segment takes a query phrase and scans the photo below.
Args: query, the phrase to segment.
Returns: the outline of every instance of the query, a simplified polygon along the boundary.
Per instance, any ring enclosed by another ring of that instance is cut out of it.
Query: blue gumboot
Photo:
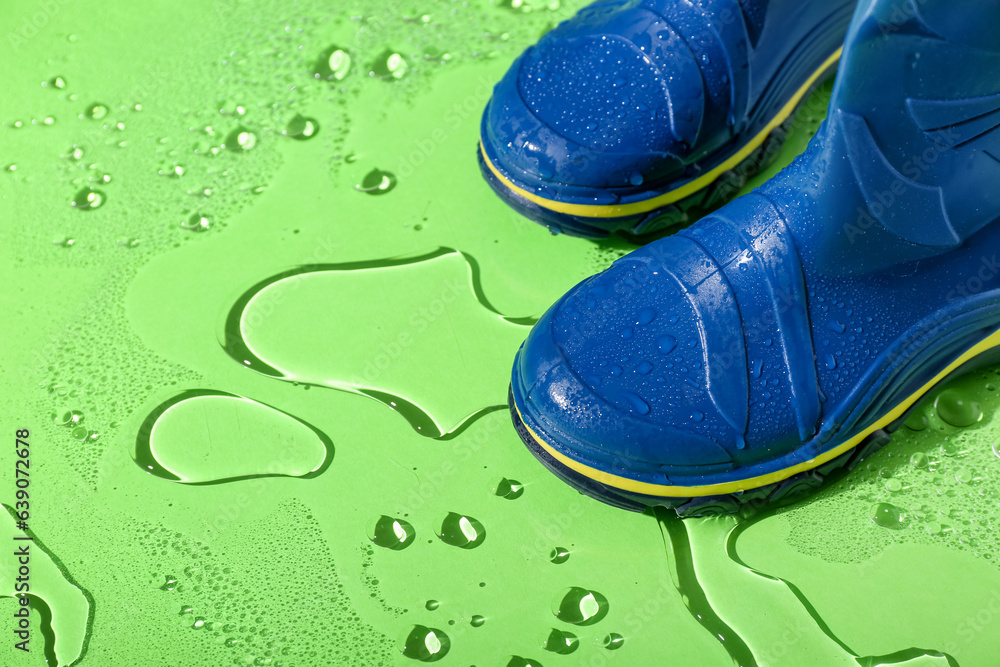
[[[552,230],[596,239],[618,229],[642,235],[682,221],[690,208],[715,208],[729,198],[778,151],[785,135],[785,125],[810,89],[834,71],[855,0],[702,0],[697,3],[668,0],[608,0],[593,3],[546,35],[517,59],[495,89],[482,118],[479,160],[485,179],[510,206]]]
[[[610,503],[634,509],[661,504],[686,514],[735,509],[748,500],[773,500],[820,483],[829,472],[849,466],[885,441],[915,403],[945,377],[997,358],[1000,345],[1000,48],[1000,3],[984,0],[964,4],[960,13],[946,0],[895,1],[867,0],[859,5],[849,31],[828,118],[804,154],[773,180],[681,232],[626,255],[605,272],[582,282],[556,303],[533,329],[515,360],[510,394],[513,420],[527,446],[556,473],[581,490]]]

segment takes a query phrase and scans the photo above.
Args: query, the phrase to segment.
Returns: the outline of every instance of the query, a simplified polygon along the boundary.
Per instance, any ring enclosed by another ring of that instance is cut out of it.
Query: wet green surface
[[[0,302],[0,422],[6,435],[0,501],[14,506],[14,430],[30,428],[33,556],[30,654],[14,649],[16,598],[0,597],[0,664],[150,665],[409,665],[433,660],[445,665],[933,665],[994,666],[1000,653],[999,429],[993,422],[1000,378],[991,368],[968,376],[928,400],[888,446],[851,474],[807,500],[753,517],[686,521],[621,512],[579,495],[548,474],[522,446],[504,409],[509,365],[529,323],[567,289],[632,247],[557,237],[509,212],[481,180],[475,158],[479,115],[492,86],[522,49],[580,4],[388,1],[339,5],[220,1],[214,3],[66,4],[4,6],[0,106]],[[800,150],[824,113],[823,91],[808,102],[782,159]],[[13,548],[0,548],[0,594],[13,594]],[[0,540],[24,534],[7,521]]]

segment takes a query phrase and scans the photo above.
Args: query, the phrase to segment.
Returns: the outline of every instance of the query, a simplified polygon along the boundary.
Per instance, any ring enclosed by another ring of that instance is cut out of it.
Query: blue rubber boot
[[[482,118],[479,157],[481,171],[494,190],[514,209],[554,231],[597,239],[617,230],[642,235],[686,221],[689,211],[711,210],[730,198],[779,150],[794,111],[811,89],[834,71],[856,0],[606,0],[593,3],[552,31],[519,57],[496,87]]]
[[[832,471],[847,467],[884,442],[918,400],[949,375],[997,359],[1000,335],[1000,1],[976,0],[957,6],[949,0],[863,0],[853,17],[828,117],[804,154],[768,183],[677,234],[645,246],[572,289],[543,316],[516,355],[510,397],[512,417],[524,441],[543,462],[577,488],[607,502],[634,509],[661,504],[684,514],[734,510],[747,501],[772,501],[817,485]]]

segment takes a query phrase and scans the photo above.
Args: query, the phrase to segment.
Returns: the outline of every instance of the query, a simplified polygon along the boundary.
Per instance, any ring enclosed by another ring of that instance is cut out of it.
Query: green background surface
[[[603,269],[632,246],[554,236],[509,211],[481,180],[475,157],[479,116],[493,86],[519,52],[583,3],[379,1],[349,3],[238,1],[195,2],[13,3],[0,6],[0,426],[0,502],[14,505],[14,430],[31,429],[32,652],[14,650],[14,597],[0,597],[0,665],[114,665],[417,665],[400,651],[414,626],[434,628],[451,641],[442,665],[622,665],[819,665],[896,662],[929,651],[946,651],[965,667],[1000,665],[1000,543],[998,537],[997,372],[980,371],[933,395],[891,444],[841,481],[790,507],[742,520],[728,518],[685,521],[686,549],[670,548],[664,536],[680,524],[610,508],[580,495],[548,474],[521,444],[503,408],[510,363],[531,319],[582,278]],[[596,591],[607,599],[607,615],[593,625],[573,626],[552,611],[570,586]],[[242,340],[279,375],[256,372],[228,353],[227,314],[249,294]],[[829,84],[807,101],[779,163],[801,150],[825,113]],[[451,513],[477,519],[486,540],[467,550],[438,537]],[[381,515],[405,520],[416,537],[399,551],[372,542]],[[1,517],[0,595],[12,595],[14,521]],[[316,59],[334,46],[351,55],[350,69],[339,82],[314,78]],[[577,651],[561,656],[544,647],[553,628],[578,635]],[[377,196],[356,189],[374,169],[393,173],[393,187]],[[282,134],[298,114],[314,119],[320,131],[303,142]],[[70,203],[91,186],[103,194],[102,206],[82,211]],[[691,614],[700,609],[727,627],[723,643]],[[407,70],[376,77],[392,52],[400,55]],[[233,150],[232,132],[253,132],[253,148]],[[523,493],[501,498],[505,478],[523,485]],[[391,397],[403,398],[420,411],[392,410]],[[554,547],[569,550],[566,563],[549,562]],[[603,646],[610,632],[625,638],[615,651]],[[944,665],[933,654],[904,664]],[[192,217],[209,221],[203,231],[188,230]]]

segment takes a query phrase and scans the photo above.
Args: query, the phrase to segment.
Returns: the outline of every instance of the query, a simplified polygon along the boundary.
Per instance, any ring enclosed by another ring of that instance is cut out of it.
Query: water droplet
[[[888,529],[899,530],[905,527],[905,516],[901,509],[889,503],[878,503],[871,508],[870,517],[875,524]]]
[[[637,325],[642,326],[648,325],[650,323],[654,320],[657,314],[655,310],[651,308],[646,308],[639,312],[637,319]]]
[[[316,136],[319,130],[319,123],[314,119],[300,115],[296,115],[287,125],[283,133],[284,135],[297,140],[306,140]]]
[[[940,418],[951,426],[962,427],[970,426],[983,418],[983,412],[979,404],[965,398],[955,390],[949,389],[944,391],[935,399],[934,406]]]
[[[928,425],[928,419],[921,411],[915,411],[907,418],[904,424],[908,429],[915,431],[922,431],[926,429]]]
[[[649,374],[652,370],[653,366],[650,362],[646,361],[641,361],[636,368],[637,373],[641,375],[645,375]]]
[[[355,185],[358,191],[373,195],[379,195],[387,193],[395,187],[396,183],[396,177],[390,172],[381,170],[376,168],[367,173],[361,184]]]
[[[662,353],[667,354],[674,350],[677,343],[676,338],[670,335],[665,335],[657,338],[657,346]]]
[[[638,172],[632,172],[629,176],[629,183],[634,186],[640,186],[644,181],[642,174]]]
[[[63,237],[52,240],[54,245],[66,248],[72,247],[76,243],[75,239],[68,237]]]
[[[827,353],[824,359],[826,369],[833,370],[837,368],[837,363],[836,359],[833,354]]]
[[[55,76],[47,83],[51,86],[57,89],[63,89],[66,87],[66,83],[65,79],[61,76]]]
[[[650,406],[643,398],[632,392],[626,391],[622,391],[621,394],[638,414],[643,415],[648,415],[650,412]]]
[[[477,628],[483,626],[486,619],[480,615],[473,615],[470,620],[470,625]]]
[[[86,187],[77,192],[77,193],[71,201],[71,205],[78,210],[92,210],[101,207],[105,202],[105,196],[103,192],[94,188]]]
[[[506,666],[507,667],[542,667],[541,663],[531,659],[527,659],[516,655],[511,657]]]
[[[524,488],[522,484],[516,480],[504,478],[497,484],[495,491],[496,496],[505,498],[511,500],[519,498],[523,494]]]
[[[973,477],[971,472],[966,468],[960,468],[954,472],[954,476],[956,481],[962,484],[967,484],[971,482]]]
[[[75,426],[83,422],[84,416],[82,412],[78,410],[69,410],[59,414],[53,414],[53,420],[56,425],[65,426]]]
[[[450,512],[443,521],[438,537],[447,544],[465,549],[470,549],[478,547],[484,542],[486,535],[485,527],[477,520],[471,517],[452,512]]]
[[[542,647],[547,651],[562,655],[567,655],[576,651],[579,646],[579,641],[577,636],[572,633],[556,629],[552,629]]]
[[[173,178],[178,178],[184,175],[185,169],[182,164],[174,163],[169,164],[165,164],[158,169],[158,174],[162,176]]]
[[[370,72],[371,76],[390,81],[402,79],[407,73],[409,66],[405,58],[400,54],[390,49],[386,49],[372,64]]]
[[[694,411],[691,415],[692,422],[701,423],[704,419],[704,414],[699,411]]]
[[[602,642],[605,648],[609,650],[616,650],[622,647],[624,643],[624,637],[617,633],[612,632],[605,636]]]
[[[325,50],[319,58],[315,66],[315,77],[323,79],[337,81],[343,80],[349,72],[352,60],[347,50],[337,46],[332,46]]]
[[[607,615],[609,608],[609,602],[603,595],[596,591],[580,587],[570,587],[556,601],[553,607],[553,612],[556,617],[565,622],[583,626],[595,624],[601,620]]]
[[[910,456],[910,464],[912,467],[920,469],[927,468],[929,464],[929,459],[926,453],[917,451]]]
[[[95,103],[86,108],[84,115],[89,118],[97,120],[103,119],[107,116],[109,109],[105,104]]]
[[[415,530],[411,524],[402,519],[382,515],[376,522],[373,532],[369,537],[373,543],[379,546],[393,550],[401,550],[413,543],[416,535]],[[433,609],[429,605],[433,602],[436,609],[437,601],[428,601],[428,609]]]
[[[228,134],[226,139],[225,148],[239,152],[246,152],[253,149],[256,145],[257,141],[257,135],[245,127],[238,127]]]
[[[425,608],[429,611],[433,611],[439,608],[440,602],[436,600],[430,599],[425,604]],[[382,517],[385,518],[387,517]]]
[[[186,230],[198,232],[206,231],[213,225],[210,219],[204,215],[196,212],[180,223],[181,228]]]
[[[550,552],[549,557],[551,563],[560,564],[567,562],[570,556],[570,552],[565,547],[554,547]]]
[[[885,483],[885,487],[888,491],[892,493],[896,493],[902,490],[903,485],[900,479],[894,478],[889,478]]]
[[[450,638],[441,630],[420,625],[415,625],[405,640],[401,653],[405,656],[423,662],[434,662],[439,660],[447,654],[450,648]]]
[[[828,322],[828,329],[836,333],[844,333],[846,330],[846,326],[842,323],[838,321],[832,320]]]
[[[995,441],[991,444],[991,448],[994,455],[1000,458],[1000,441]]]

